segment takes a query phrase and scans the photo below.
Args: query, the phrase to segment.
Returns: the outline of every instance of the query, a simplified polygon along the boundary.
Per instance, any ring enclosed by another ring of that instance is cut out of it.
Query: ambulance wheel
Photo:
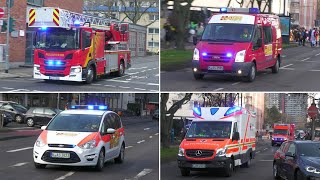
[[[194,78],[197,80],[200,80],[204,78],[204,74],[194,74]]]
[[[34,162],[34,164],[35,168],[40,169],[44,169],[46,166],[46,164],[41,164]]]
[[[190,170],[186,168],[180,168],[181,174],[183,176],[189,176],[190,174]]]
[[[231,160],[226,164],[225,171],[226,178],[227,177],[231,177],[233,173],[234,169],[234,162],[235,161]]]
[[[94,73],[95,75],[94,68],[93,66],[89,66],[87,69],[86,81],[84,82],[87,84],[91,84],[93,82],[94,78]]]
[[[99,154],[97,163],[95,167],[96,170],[98,171],[102,171],[102,170],[104,166],[104,159],[105,161],[104,151],[105,150],[101,149]]]
[[[124,62],[122,59],[119,66],[119,71],[116,72],[116,75],[119,77],[123,76],[125,73],[125,67]]]
[[[280,59],[278,58],[275,65],[273,66],[272,67],[272,73],[278,73],[279,72],[280,64]]]
[[[126,145],[122,144],[118,157],[114,159],[115,161],[115,163],[123,163],[125,154],[125,146]]]
[[[250,70],[247,76],[245,77],[244,78],[245,81],[249,82],[253,82],[255,80],[256,76],[256,67],[254,63],[252,63],[250,67]]]

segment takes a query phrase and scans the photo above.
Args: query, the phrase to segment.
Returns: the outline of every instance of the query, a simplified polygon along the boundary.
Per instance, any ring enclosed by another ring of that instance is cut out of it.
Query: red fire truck
[[[38,8],[30,9],[29,14],[29,27],[33,27],[37,29],[36,37],[36,41],[34,53],[34,71],[33,75],[35,79],[73,81],[90,83],[100,76],[112,73],[118,76],[122,76],[131,65],[130,61],[129,38],[129,23],[122,23],[108,19],[99,18],[76,13],[63,9],[48,7]]]

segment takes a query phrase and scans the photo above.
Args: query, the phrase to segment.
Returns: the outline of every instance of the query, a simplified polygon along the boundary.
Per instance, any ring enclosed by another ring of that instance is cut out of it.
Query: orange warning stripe
[[[60,13],[59,15],[59,9],[54,9],[53,12],[53,21],[58,27],[60,24],[59,17]]]
[[[29,26],[34,24],[35,22],[35,16],[36,12],[35,14],[35,9],[30,9],[29,14]]]

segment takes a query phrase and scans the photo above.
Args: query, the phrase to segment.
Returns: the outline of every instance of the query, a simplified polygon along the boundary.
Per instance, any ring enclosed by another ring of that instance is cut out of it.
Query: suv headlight
[[[317,174],[320,174],[320,170],[310,166],[308,166],[304,169],[306,169],[306,171]]]
[[[216,155],[217,156],[226,156],[227,148],[221,148],[217,150]]]
[[[244,62],[244,61],[246,50],[241,50],[243,51],[239,51],[236,55],[235,62]]]
[[[184,156],[184,149],[183,148],[179,148],[178,155],[179,156]]]
[[[46,145],[41,138],[38,138],[35,143],[36,146],[39,147],[44,147]]]
[[[90,140],[92,141],[89,141],[84,144],[79,146],[80,148],[85,149],[92,149],[96,147],[96,141],[94,140]]]
[[[200,57],[200,54],[198,49],[196,47],[194,50],[193,56],[193,60],[199,61]]]

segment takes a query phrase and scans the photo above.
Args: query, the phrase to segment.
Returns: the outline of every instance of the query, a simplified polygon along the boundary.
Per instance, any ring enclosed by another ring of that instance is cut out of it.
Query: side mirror
[[[232,141],[235,141],[233,140],[238,141],[240,138],[239,132],[234,132],[233,136],[232,137]]]
[[[11,111],[14,111],[14,109],[12,108],[8,109]]]
[[[41,126],[41,130],[45,130],[47,127],[48,126]]]
[[[262,38],[259,38],[257,41],[257,45],[255,46],[259,47],[262,47]]]
[[[117,131],[116,130],[112,128],[108,128],[106,134],[113,134]]]

